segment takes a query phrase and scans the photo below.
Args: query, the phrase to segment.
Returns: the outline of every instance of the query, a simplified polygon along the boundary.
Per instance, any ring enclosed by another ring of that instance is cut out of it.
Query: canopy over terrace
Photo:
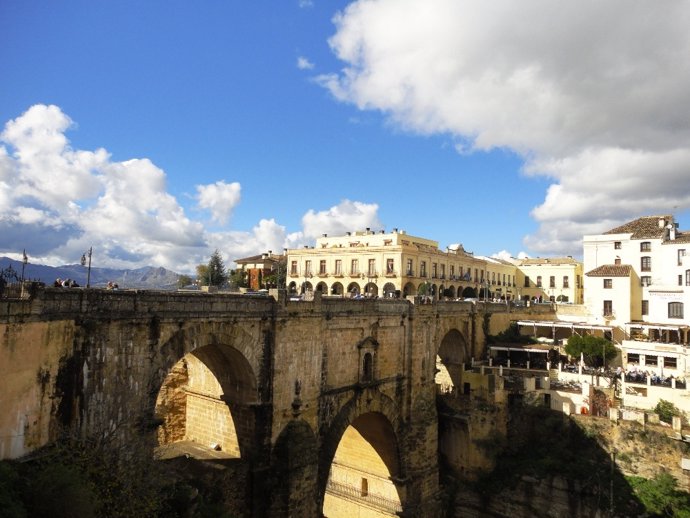
[[[544,344],[532,344],[528,345],[516,344],[489,345],[489,355],[497,364],[508,365],[514,367],[528,367],[545,368],[552,346]]]
[[[626,337],[632,340],[641,341],[651,341],[680,344],[688,345],[688,333],[690,326],[686,325],[678,325],[641,322],[627,322],[625,326]]]
[[[545,330],[551,330],[549,337],[554,340],[567,338],[573,334],[585,334],[587,331],[592,332],[600,331],[603,336],[613,331],[613,327],[604,325],[591,324],[583,322],[551,321],[540,321],[525,320],[516,322],[519,328],[532,328],[534,337],[547,337]],[[540,335],[539,331],[542,331]]]

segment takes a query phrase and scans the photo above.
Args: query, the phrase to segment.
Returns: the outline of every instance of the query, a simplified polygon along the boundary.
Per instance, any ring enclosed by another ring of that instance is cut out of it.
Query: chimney
[[[351,236],[351,232],[347,231],[349,232],[346,232],[346,236]]]
[[[370,231],[370,227],[367,227],[366,229],[367,235]]]
[[[398,228],[393,228],[393,233],[397,233],[398,232]]]
[[[660,228],[664,228],[666,226],[666,222],[664,218],[660,218],[658,221],[658,227]]]

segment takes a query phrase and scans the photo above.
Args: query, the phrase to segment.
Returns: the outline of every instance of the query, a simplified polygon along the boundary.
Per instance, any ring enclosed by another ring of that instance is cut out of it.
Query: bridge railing
[[[396,513],[402,512],[402,506],[400,502],[375,494],[369,493],[363,496],[361,489],[351,485],[333,481],[329,479],[327,486],[326,491],[334,495],[352,499],[356,501],[362,501],[369,505],[389,512]]]
[[[29,281],[5,283],[0,281],[0,300],[30,300],[35,294],[38,283]]]

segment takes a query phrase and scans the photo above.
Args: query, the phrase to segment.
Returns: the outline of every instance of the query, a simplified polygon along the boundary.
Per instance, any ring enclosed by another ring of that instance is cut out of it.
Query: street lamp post
[[[28,257],[24,248],[23,252],[22,265],[21,280],[22,284],[24,282],[24,278],[25,268],[28,262]]]
[[[88,259],[87,278],[87,282],[86,287],[89,288],[90,286],[90,277],[91,265],[92,251],[92,247],[91,247],[82,255],[81,260],[81,265],[86,267],[87,263],[87,257]]]

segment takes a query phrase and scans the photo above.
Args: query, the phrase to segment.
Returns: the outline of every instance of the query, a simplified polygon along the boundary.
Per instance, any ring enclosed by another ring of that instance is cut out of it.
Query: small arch
[[[347,292],[353,295],[357,295],[361,293],[361,289],[358,283],[357,282],[353,282],[349,284],[347,288]]]
[[[364,290],[365,295],[369,297],[374,297],[378,296],[378,287],[375,282],[371,282],[367,284],[366,283]]]
[[[316,291],[321,293],[323,294],[328,293],[328,291],[327,286],[325,282],[321,281],[316,286]]]
[[[303,283],[301,289],[301,293],[313,292],[313,285],[308,281],[307,281]]]
[[[342,283],[338,282],[336,282],[331,286],[330,293],[332,295],[343,295],[344,289]]]
[[[288,288],[288,292],[292,294],[298,293],[297,292],[297,287],[296,282],[293,281],[289,283]]]
[[[471,287],[467,287],[463,289],[462,293],[462,297],[465,298],[477,298],[477,292],[475,288]]]
[[[403,297],[411,296],[415,294],[416,294],[416,290],[415,285],[411,282],[407,282],[409,283],[406,283],[403,289]]]
[[[389,282],[384,284],[383,289],[383,294],[385,298],[395,298],[396,296],[396,288],[394,284]]]

